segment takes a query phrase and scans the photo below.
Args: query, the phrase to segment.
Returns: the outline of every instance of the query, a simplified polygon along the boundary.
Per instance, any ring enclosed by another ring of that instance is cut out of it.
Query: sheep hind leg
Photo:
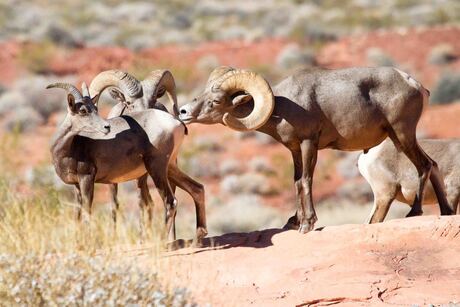
[[[453,214],[460,214],[460,212],[458,212],[458,207],[460,199],[460,190],[459,190],[454,193],[448,195],[448,200],[450,205],[451,203],[452,207]]]
[[[139,178],[138,180],[139,196],[140,204],[143,203],[140,206],[140,209],[147,210],[147,217],[148,223],[147,228],[152,231],[153,221],[153,215],[154,203],[149,191],[148,182],[147,184],[148,177],[148,173],[146,173],[146,174]]]
[[[445,188],[444,181],[438,167],[437,163],[428,156],[427,157],[431,160],[433,164],[433,168],[430,176],[430,180],[432,184],[435,191],[436,196],[438,200],[441,215],[450,215],[455,214],[455,210],[451,209],[455,207],[453,203],[447,199]],[[452,207],[449,205],[451,203]]]
[[[172,183],[185,191],[190,194],[193,199],[195,204],[196,214],[196,243],[200,244],[202,239],[207,235],[206,217],[205,206],[205,193],[203,185],[194,180],[184,173],[178,168],[174,165],[170,165],[168,175]]]
[[[137,179],[138,194],[139,216],[139,229],[141,241],[145,240],[145,232],[146,234],[145,227],[145,210],[148,210],[148,205],[149,207],[148,201],[145,194],[145,190],[147,183],[147,174],[146,174],[141,177]],[[148,187],[147,189],[147,194],[148,192]]]
[[[75,209],[75,220],[78,222],[82,221],[81,220],[81,216],[83,204],[82,199],[81,190],[79,184],[76,184],[74,188],[74,191],[75,197],[77,201],[77,206]]]
[[[376,195],[375,193],[374,198],[374,205],[370,215],[367,221],[368,224],[376,223],[380,223],[383,222],[395,197],[394,194],[390,194]]]
[[[444,186],[440,178],[436,163],[422,150],[417,141],[415,135],[415,130],[411,133],[403,132],[409,130],[401,128],[401,132],[390,130],[389,134],[396,147],[401,149],[414,165],[416,167],[419,177],[419,187],[411,209],[406,217],[418,216],[423,214],[422,206],[426,183],[428,179],[430,179],[434,188],[442,212],[446,213],[451,210],[448,204],[445,194]]]

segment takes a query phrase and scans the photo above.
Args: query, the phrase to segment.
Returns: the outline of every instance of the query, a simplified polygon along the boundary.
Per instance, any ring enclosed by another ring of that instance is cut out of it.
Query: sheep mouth
[[[195,119],[194,117],[180,117],[180,119],[184,124],[188,124],[192,123]]]

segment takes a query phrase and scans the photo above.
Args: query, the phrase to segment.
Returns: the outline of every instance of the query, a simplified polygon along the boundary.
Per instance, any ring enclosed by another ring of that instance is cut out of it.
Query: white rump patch
[[[396,68],[393,69],[398,72],[408,84],[412,87],[417,88],[415,89],[420,90],[423,88],[419,82],[412,77],[407,73],[400,70]]]

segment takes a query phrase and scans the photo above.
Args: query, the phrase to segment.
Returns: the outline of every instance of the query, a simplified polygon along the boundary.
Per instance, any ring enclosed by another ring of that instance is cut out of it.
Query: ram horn
[[[176,87],[174,78],[171,72],[168,70],[159,69],[151,72],[142,82],[144,86],[145,92],[151,93],[153,99],[157,99],[162,91],[166,91],[169,100],[169,104],[167,107],[169,113],[175,115],[173,116],[178,116],[179,113],[177,103]]]
[[[108,87],[113,86],[118,88],[122,91],[125,96],[129,97],[136,98],[142,95],[142,88],[139,81],[131,75],[125,72],[118,70],[109,70],[100,73],[93,79],[90,85],[89,90],[90,95],[93,99],[93,103],[97,104],[99,98],[101,93]]]
[[[274,107],[274,97],[271,88],[266,80],[261,76],[253,72],[242,70],[232,70],[227,72],[218,80],[218,84],[215,84],[217,88],[225,92],[230,95],[243,91],[252,96],[254,103],[254,108],[250,114],[243,118],[238,118],[233,116],[229,113],[224,114],[223,121],[226,125],[233,129],[241,131],[254,130],[260,127],[266,123],[272,114]]]
[[[49,85],[46,87],[47,89],[54,88],[60,88],[66,90],[68,94],[70,94],[74,97],[75,101],[82,101],[83,99],[83,97],[79,90],[73,85],[68,83],[63,83],[57,82],[59,83],[54,83]]]

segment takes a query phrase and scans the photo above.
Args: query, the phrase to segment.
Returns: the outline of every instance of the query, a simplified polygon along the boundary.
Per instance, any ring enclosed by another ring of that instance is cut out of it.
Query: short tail
[[[416,89],[422,94],[423,98],[423,106],[424,110],[425,108],[428,104],[430,95],[430,91],[424,87],[421,83],[416,80],[411,76],[405,72],[402,71],[396,68],[394,68],[403,78],[409,85]]]

